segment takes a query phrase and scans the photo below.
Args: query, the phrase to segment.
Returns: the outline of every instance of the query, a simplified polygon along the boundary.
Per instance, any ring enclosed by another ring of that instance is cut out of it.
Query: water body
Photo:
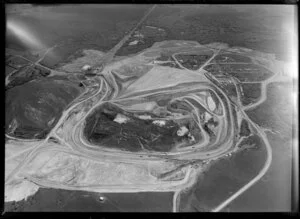
[[[211,165],[199,178],[196,184],[189,190],[181,194],[180,207],[180,211],[210,211],[219,205],[237,191],[259,173],[265,162],[267,154],[265,146],[263,142],[259,141],[255,147],[243,150],[234,154],[230,157],[221,158],[213,163]]]
[[[173,192],[153,192],[131,193],[99,193],[80,191],[73,191],[58,189],[44,188],[40,188],[36,194],[30,197],[25,201],[5,203],[5,212],[32,212],[36,211],[41,212],[172,212],[172,206]]]
[[[291,150],[284,147],[291,144],[291,142],[287,142],[280,139],[276,135],[272,134],[268,134],[268,138],[273,150],[273,161],[268,171],[264,177],[250,188],[244,193],[231,203],[227,208],[223,209],[223,211],[246,212],[286,212],[291,211],[291,196],[292,192],[291,187]]]
[[[255,109],[248,112],[248,114],[252,120],[261,126],[272,129],[275,133],[268,132],[267,136],[271,146],[272,147],[273,157],[271,165],[268,171],[263,178],[229,205],[224,211],[239,211],[243,212],[248,211],[255,211],[262,212],[271,211],[284,212],[291,211],[292,199],[292,127],[293,121],[292,100],[291,96],[292,90],[292,85],[288,83],[272,83],[267,88],[267,100]]]

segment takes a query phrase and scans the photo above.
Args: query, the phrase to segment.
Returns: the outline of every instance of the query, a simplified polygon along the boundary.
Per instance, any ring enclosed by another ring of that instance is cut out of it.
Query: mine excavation
[[[222,130],[227,126],[230,132],[230,125],[228,126],[225,121],[225,113],[230,114],[228,110],[224,111],[224,104],[215,91],[202,89],[190,90],[192,91],[176,92],[168,93],[165,95],[153,95],[149,94],[143,97],[136,97],[121,99],[112,102],[108,101],[95,108],[86,118],[83,122],[84,126],[83,137],[87,143],[93,145],[95,149],[116,149],[131,152],[147,153],[148,152],[166,152],[175,153],[184,150],[194,150],[197,148],[209,148],[216,144],[221,137],[223,140]]]
[[[245,63],[238,63],[232,64],[228,63],[224,62],[226,63],[212,64],[211,64],[205,67],[206,70],[210,72],[217,77],[228,76],[232,76],[238,79],[239,81],[244,82],[259,82],[264,81],[268,79],[273,76],[273,74],[270,70],[263,66],[255,64]]]
[[[245,121],[241,124],[242,116],[231,103],[226,92],[214,84],[213,80],[206,76],[207,72],[198,68],[215,57],[206,50],[201,54],[197,47],[197,56],[186,52],[182,54],[178,53],[178,48],[181,44],[176,42],[164,56],[155,44],[151,60],[143,56],[147,51],[139,55],[139,59],[146,59],[140,66],[134,57],[122,60],[122,65],[115,61],[103,68],[98,76],[86,77],[81,83],[85,89],[76,99],[69,104],[46,139],[50,151],[45,147],[39,151],[37,146],[33,160],[27,160],[29,168],[38,168],[42,160],[47,160],[47,166],[42,166],[38,174],[24,173],[30,181],[42,186],[51,185],[58,188],[60,184],[69,189],[80,188],[86,191],[114,191],[179,191],[192,186],[201,172],[208,167],[208,163],[242,148],[241,143],[250,142],[252,129],[247,128]],[[186,65],[191,62],[183,62],[177,59],[196,59],[197,69]],[[55,159],[48,159],[55,151],[60,155]],[[7,182],[13,179],[14,171],[7,176]],[[46,174],[49,169],[53,168],[51,174]],[[102,172],[99,176],[93,173],[98,171]],[[68,165],[77,165],[72,169]],[[61,171],[66,173],[62,178]],[[174,64],[182,67],[174,68]],[[67,153],[72,154],[69,158]]]
[[[205,169],[209,167],[210,162],[225,156],[229,156],[236,151],[249,148],[254,148],[257,143],[255,128],[238,109],[239,104],[233,104],[231,99],[232,92],[223,88],[214,68],[219,70],[218,74],[223,74],[222,69],[208,67],[217,54],[216,49],[213,55],[210,50],[206,49],[201,53],[199,48],[189,54],[185,50],[190,49],[190,44],[185,48],[183,43],[176,42],[168,44],[169,48],[168,53],[161,52],[158,44],[154,45],[152,50],[143,52],[137,57],[132,57],[107,64],[97,76],[85,77],[80,83],[85,90],[66,107],[43,142],[37,143],[34,150],[28,155],[33,158],[23,161],[28,170],[22,173],[29,181],[39,186],[99,192],[109,192],[174,191],[174,210],[178,207],[176,203],[179,192],[186,188],[191,188]],[[14,174],[23,167],[20,166],[6,176],[6,183],[15,183]],[[9,188],[7,200],[20,199]],[[177,46],[183,46],[184,53],[180,54]],[[240,97],[240,90],[233,89],[239,94],[236,98]],[[152,53],[151,59],[147,56],[147,52]],[[139,65],[137,60],[145,60]],[[50,157],[57,153],[55,159]],[[43,162],[47,163],[46,167]]]
[[[173,118],[164,119],[155,117],[155,114],[144,113],[141,115],[126,112],[115,106],[110,106],[105,104],[91,116],[87,118],[87,124],[85,128],[85,134],[92,143],[109,147],[114,147],[131,151],[150,150],[160,151],[164,152],[169,151],[177,147],[190,145],[200,141],[201,137],[200,133],[201,131],[194,120],[190,118]],[[174,107],[180,108],[180,103],[172,103],[173,108]],[[170,116],[173,116],[170,111]],[[179,117],[179,113],[176,114]]]
[[[292,200],[291,196],[279,197],[293,191],[290,187],[280,188],[291,183],[292,175],[284,175],[290,171],[294,137],[293,109],[293,104],[297,102],[297,90],[294,85],[297,78],[293,71],[297,66],[289,45],[295,45],[284,34],[294,34],[287,21],[280,21],[280,16],[287,17],[282,6],[279,11],[271,6],[257,10],[251,5],[249,11],[242,7],[198,4],[192,5],[161,4],[129,5],[59,4],[5,4],[6,13],[5,94],[5,211],[85,211],[98,212],[115,211],[126,212],[130,211],[213,212],[247,211],[257,204],[259,211],[272,209],[271,202],[276,201],[281,210],[283,200]],[[282,53],[289,53],[289,57],[283,58]],[[274,9],[276,14],[266,17]]]

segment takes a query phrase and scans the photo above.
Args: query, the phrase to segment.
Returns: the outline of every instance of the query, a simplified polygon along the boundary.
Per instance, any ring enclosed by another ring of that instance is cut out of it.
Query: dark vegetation
[[[261,94],[261,84],[259,83],[240,83],[240,85],[243,91],[244,95],[241,95],[241,100],[243,105],[247,105],[255,102],[260,98]]]
[[[228,98],[235,103],[237,103],[238,99],[237,101],[237,94],[235,85],[231,82],[226,82],[228,81],[221,83],[220,87],[221,87],[223,91],[227,94]]]
[[[20,22],[26,29],[30,29],[32,33],[46,45],[46,47],[50,47],[57,45],[45,58],[41,63],[51,68],[59,67],[59,63],[67,60],[72,54],[81,49],[97,49],[103,51],[107,51],[117,44],[122,37],[139,21],[150,6],[146,5],[137,6],[133,5],[111,6],[86,4],[78,6],[70,5],[60,5],[52,7],[42,7],[44,12],[40,13],[39,10],[32,10],[27,14],[20,13],[10,14],[6,19],[13,19]],[[6,47],[16,50],[25,50],[27,49],[18,38],[14,38],[9,36]]]
[[[250,57],[245,56],[237,54],[229,53],[222,53],[224,54],[220,54],[215,57],[212,62],[220,63],[224,63],[239,62],[248,63],[252,63],[252,61]]]
[[[12,68],[14,67],[8,66],[6,64],[5,69],[5,76],[9,75],[10,74],[14,71],[18,69]]]
[[[212,55],[213,54],[207,55],[199,55],[193,54],[187,55],[183,54],[180,54],[176,55],[176,57],[177,61],[178,60],[181,65],[188,69],[192,70],[196,70],[200,68]]]
[[[217,77],[222,77],[227,75],[235,77],[237,79],[242,82],[251,82],[262,81],[267,79],[273,75],[273,73],[267,69],[261,66],[253,64],[213,64],[206,66],[204,69]]]
[[[109,7],[97,5],[82,5],[79,7],[69,5],[58,6],[45,8],[41,7],[42,13],[38,10],[34,10],[30,11],[30,6],[26,8],[30,13],[13,13],[9,13],[7,18],[21,23],[24,28],[29,31],[43,43],[45,47],[57,46],[49,52],[41,63],[51,68],[59,67],[59,65],[75,55],[81,55],[75,52],[91,48],[105,51],[111,48],[124,36],[125,32],[129,30],[137,23],[149,6],[147,5],[137,7],[131,5],[119,7]],[[11,68],[21,68],[14,74],[13,78],[7,88],[6,95],[6,132],[21,138],[43,138],[55,123],[64,107],[74,99],[79,93],[79,89],[80,83],[73,84],[66,78],[58,81],[51,78],[44,79],[38,77],[48,75],[48,72],[43,69],[37,69],[37,67],[28,67],[29,63],[19,58],[10,59],[14,56],[20,55],[34,62],[38,60],[39,56],[32,51],[14,35],[13,37],[11,33],[7,35],[6,47],[7,69],[6,75],[14,70]]]
[[[167,67],[182,69],[176,62],[168,62],[164,63],[161,63],[157,65],[164,66],[169,66]]]
[[[247,121],[248,120],[242,119],[242,121],[240,127],[240,131],[239,135],[242,136],[249,136],[251,133],[251,129],[250,131],[249,125]]]
[[[55,124],[60,116],[62,111],[72,100],[78,96],[81,91],[77,83],[71,83],[64,77],[50,77],[48,78],[41,78],[10,89],[6,92],[5,109],[6,113],[5,122],[5,132],[10,135],[22,138],[44,138],[45,136]]]
[[[163,41],[168,39],[168,31],[164,30],[162,30],[154,28],[150,28],[144,25],[141,25],[141,27],[137,29],[137,30],[124,45],[120,48],[116,54],[118,56],[125,56],[127,55],[136,53],[141,51],[152,46],[155,42],[158,42]],[[138,42],[138,43],[134,45],[129,45],[130,41],[131,42],[135,40],[139,41]]]
[[[229,44],[229,46],[237,46],[244,47],[268,53],[275,53],[278,58],[283,59],[290,59],[291,57],[289,37],[282,37],[283,35],[290,36],[288,32],[284,29],[284,24],[291,23],[294,18],[291,8],[270,7],[250,6],[229,6],[209,5],[210,6],[200,5],[181,6],[173,5],[159,5],[147,20],[146,23],[152,25],[157,25],[169,31],[169,39],[190,40],[195,40],[202,44],[217,42],[221,42]]]
[[[10,54],[10,50],[6,52],[6,60],[5,62],[6,66],[6,70],[5,74],[6,76],[10,74],[9,79],[9,83],[7,84],[6,85],[5,89],[7,90],[20,85],[39,78],[48,76],[51,72],[50,70],[43,67],[39,65],[32,64],[32,62],[27,60],[23,58],[17,54],[13,55],[13,54],[14,53]]]
[[[171,150],[178,142],[187,141],[187,136],[180,137],[176,133],[180,127],[172,121],[167,121],[165,125],[161,126],[153,124],[151,120],[144,120],[132,117],[131,113],[124,112],[120,109],[112,105],[105,104],[91,115],[87,117],[86,124],[84,131],[86,137],[90,141],[101,146],[116,148],[136,152],[134,151],[149,150],[160,151],[165,152]],[[131,119],[125,123],[120,124],[114,121],[118,113],[126,116]]]
[[[37,53],[33,51],[30,51],[25,48],[23,48],[23,50],[18,49],[6,48],[5,51],[5,62],[6,66],[10,66],[17,69],[20,67],[25,66],[31,63],[32,62],[37,62],[40,57],[41,56]],[[8,44],[5,45],[8,46]],[[27,59],[29,60],[26,60]]]
[[[25,66],[29,64],[30,64],[30,62],[26,60],[21,57],[12,55],[10,55],[6,57],[6,59],[5,64],[14,68],[17,68]]]
[[[169,39],[190,40],[194,40],[203,44],[215,42],[222,42],[227,43],[231,46],[240,46],[270,53],[275,53],[279,58],[289,59],[291,56],[289,45],[289,37],[282,37],[280,33],[287,34],[284,28],[286,22],[290,22],[294,19],[290,9],[274,10],[267,10],[263,7],[259,7],[252,6],[251,9],[244,10],[236,9],[235,6],[208,6],[200,5],[194,6],[158,5],[138,31],[145,35],[138,45],[130,46],[125,46],[118,51],[118,55],[124,55],[137,52],[150,46],[155,42]],[[62,59],[72,53],[77,46],[81,48],[93,48],[106,51],[114,46],[140,19],[151,5],[143,5],[135,6],[131,5],[121,6],[85,5],[80,5],[80,7],[69,5],[59,5],[49,8],[41,13],[32,10],[28,14],[8,12],[8,18],[12,18],[23,21],[24,26],[30,27],[34,33],[38,33],[39,38],[43,38],[43,42],[49,47],[59,43],[63,48],[56,51]],[[7,41],[7,47],[22,50],[20,43],[17,38],[10,37]],[[149,25],[161,28],[163,31],[152,28],[147,28],[146,25]],[[47,56],[47,62],[52,63]],[[23,12],[20,5],[20,11]]]
[[[26,66],[19,68],[19,70],[13,73],[14,74],[9,77],[10,81],[8,85],[6,86],[6,90],[10,89],[16,86],[19,86],[26,83],[39,78],[43,77],[47,77],[51,72],[51,71],[39,65],[35,65],[33,66]]]
[[[258,146],[259,148],[262,143],[263,145],[263,142],[259,136],[255,134],[253,135],[246,137],[248,138],[243,139],[239,146],[239,148],[250,149],[248,148],[254,149],[258,149]]]
[[[161,52],[160,56],[155,59],[158,61],[174,61],[172,57],[169,53]]]
[[[246,7],[241,11],[234,6],[224,6],[220,7],[217,5],[203,6],[205,5],[194,6],[196,5],[186,6],[158,5],[158,7],[153,11],[145,22],[145,25],[150,25],[159,27],[165,30],[167,34],[166,39],[185,40],[192,40],[197,41],[202,44],[217,42],[221,42],[229,44],[229,46],[238,46],[252,49],[264,52],[276,54],[277,58],[286,60],[291,59],[290,47],[291,43],[288,37],[282,37],[282,34],[289,35],[289,33],[284,29],[284,25],[287,21],[291,23],[294,18],[290,10],[286,9],[278,11],[278,9],[271,10],[267,10],[263,7],[251,6],[251,9]],[[135,47],[145,48],[144,44],[135,45]],[[157,38],[156,41],[165,40],[161,38]],[[151,47],[152,42],[147,46]]]

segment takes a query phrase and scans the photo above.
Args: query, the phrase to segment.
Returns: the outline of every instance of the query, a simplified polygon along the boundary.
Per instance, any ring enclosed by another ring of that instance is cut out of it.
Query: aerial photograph
[[[296,5],[164,4],[5,4],[5,104],[4,203],[2,215],[12,212],[294,212],[298,199],[298,90],[298,32],[297,9]]]

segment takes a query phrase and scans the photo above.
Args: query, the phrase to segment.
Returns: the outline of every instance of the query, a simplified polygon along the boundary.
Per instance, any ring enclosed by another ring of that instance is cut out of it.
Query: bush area
[[[224,54],[220,54],[216,56],[213,60],[214,61],[217,63],[224,63],[237,62],[252,63],[251,58],[250,58],[246,56],[230,53],[226,53]]]
[[[10,135],[22,138],[44,138],[45,136],[55,124],[64,108],[74,99],[78,96],[81,91],[78,84],[70,82],[67,78],[50,77],[48,78],[41,78],[10,89],[6,91],[6,99],[5,110],[6,114],[5,121],[5,131]]]
[[[195,40],[202,44],[217,42],[221,42],[229,44],[229,46],[236,46],[248,48],[269,53],[274,53],[281,59],[287,59],[291,58],[289,43],[289,39],[277,33],[281,33],[288,34],[284,27],[284,23],[288,21],[290,22],[294,19],[290,9],[286,8],[279,11],[274,6],[273,10],[266,10],[269,6],[264,7],[256,6],[244,7],[212,5],[207,6],[201,5],[180,6],[172,5],[159,5],[145,22],[150,25],[157,25],[170,31],[169,36],[170,39],[190,40]],[[244,8],[244,11],[239,9]]]
[[[273,75],[273,73],[267,69],[261,66],[253,64],[215,64],[213,65],[209,65],[205,67],[205,69],[217,77],[219,76],[220,77],[225,75],[229,75],[234,77],[238,79],[239,81],[244,82],[257,82],[262,81],[267,79]]]
[[[10,77],[10,83],[6,86],[6,90],[10,89],[16,86],[19,86],[36,79],[43,77],[47,77],[51,72],[51,71],[41,66],[37,65],[33,66],[28,66],[22,67],[16,72],[12,75]]]
[[[234,84],[229,82],[230,83],[222,83],[221,86],[222,90],[226,93],[229,98],[230,99],[235,102],[237,102],[237,96],[236,89]]]
[[[188,141],[189,138],[187,134],[178,137],[177,132],[180,128],[178,124],[170,120],[169,120],[163,125],[152,124],[153,120],[145,120],[134,117],[131,113],[125,112],[119,108],[109,104],[105,104],[91,115],[87,117],[84,132],[88,140],[93,143],[100,146],[120,149],[135,152],[145,150],[166,152],[171,150],[178,143],[184,142],[185,144],[189,144]],[[123,123],[119,123],[114,121],[118,114],[118,113],[127,117],[127,121]],[[194,127],[193,124],[189,124],[185,125],[188,127],[189,131],[193,131]]]
[[[251,134],[251,130],[250,130],[248,122],[244,119],[242,119],[240,127],[240,130],[239,135],[242,136],[249,136]]]
[[[212,55],[187,55],[179,54],[175,56],[177,57],[176,58],[181,65],[188,69],[192,70],[196,70],[200,68],[211,56]]]
[[[243,148],[248,149],[252,148],[253,149],[258,149],[263,142],[262,142],[261,138],[257,135],[255,134],[256,135],[252,135],[242,140],[243,141],[239,144],[239,148]]]
[[[244,106],[255,102],[260,98],[261,94],[261,84],[259,83],[241,83],[240,85],[242,88],[244,95],[241,96],[241,99],[242,103]]]

